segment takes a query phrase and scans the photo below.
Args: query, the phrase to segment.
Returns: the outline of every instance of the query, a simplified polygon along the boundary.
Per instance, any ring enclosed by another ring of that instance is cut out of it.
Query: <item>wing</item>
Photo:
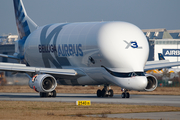
[[[180,66],[180,62],[170,62],[167,60],[161,60],[159,61],[151,61],[147,62],[145,66],[144,71],[155,69],[169,68],[170,67],[176,66]]]
[[[32,67],[27,66],[24,64],[20,64],[8,63],[4,63],[0,62],[0,70],[5,71],[18,72],[32,74],[30,73],[35,74],[49,74],[57,76],[66,77],[76,77],[85,75],[81,72],[82,71],[71,69],[62,69],[48,68]],[[30,75],[31,77],[33,76],[31,75]]]

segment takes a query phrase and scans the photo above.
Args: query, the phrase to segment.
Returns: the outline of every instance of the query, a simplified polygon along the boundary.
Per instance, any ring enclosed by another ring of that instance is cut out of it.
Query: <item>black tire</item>
[[[40,92],[40,97],[44,97],[44,96],[43,92]]]
[[[126,94],[124,93],[122,93],[121,97],[124,98],[126,98]]]
[[[52,93],[52,97],[56,97],[56,90],[53,90]]]
[[[40,97],[48,97],[48,93],[46,92],[40,92]]]
[[[49,92],[44,92],[44,97],[49,97]]]
[[[108,92],[109,97],[113,97],[113,90],[111,88]]]
[[[102,97],[106,97],[106,93],[105,89],[102,89],[102,94],[101,92],[102,96]]]
[[[127,91],[126,96],[126,98],[130,98],[130,95]]]
[[[102,92],[99,88],[97,91],[97,97],[101,97],[102,96]]]

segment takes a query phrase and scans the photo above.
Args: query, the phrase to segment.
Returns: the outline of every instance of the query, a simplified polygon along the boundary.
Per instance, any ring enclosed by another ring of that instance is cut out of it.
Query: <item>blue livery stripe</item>
[[[28,23],[25,16],[25,12],[24,14],[25,10],[23,8],[21,3],[20,0],[13,0],[14,4],[15,15],[17,28],[18,28],[19,35],[21,39],[24,37],[29,35],[30,33],[30,31]]]

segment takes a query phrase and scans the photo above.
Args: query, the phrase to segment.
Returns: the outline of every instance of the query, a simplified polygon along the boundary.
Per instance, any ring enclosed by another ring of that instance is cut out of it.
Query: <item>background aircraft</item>
[[[128,90],[147,91],[153,91],[157,86],[157,80],[153,75],[143,73],[148,70],[180,65],[180,63],[174,62],[152,62],[146,63],[149,52],[149,47],[148,42],[143,32],[136,26],[130,23],[118,21],[116,22],[94,22],[72,23],[61,23],[51,24],[40,27],[27,16],[22,0],[13,0],[14,6],[17,29],[19,34],[19,39],[16,44],[16,52],[13,56],[1,54],[0,56],[19,60],[23,64],[0,63],[0,70],[18,72],[27,73],[30,79],[29,82],[29,86],[36,91],[39,92],[41,97],[55,97],[56,93],[55,89],[57,84],[68,85],[99,85],[104,84],[104,88],[101,90],[97,90],[97,97],[113,96],[113,90],[107,88],[111,84],[119,85],[123,91],[122,98],[130,98]],[[130,36],[129,33],[133,33]]]
[[[172,67],[167,67],[169,68],[160,69],[149,70],[145,72],[149,74],[155,73],[153,74],[163,74],[164,70],[165,69],[166,69],[166,73],[168,69],[169,74],[170,73],[174,73],[176,72],[172,69],[169,69]],[[167,62],[169,62],[169,60],[167,60],[165,61],[165,60],[164,56],[160,53],[158,53],[159,60],[163,60],[163,62]]]

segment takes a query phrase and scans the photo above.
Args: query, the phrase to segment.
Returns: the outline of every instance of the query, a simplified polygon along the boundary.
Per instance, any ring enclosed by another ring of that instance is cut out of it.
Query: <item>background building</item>
[[[18,41],[18,35],[14,35],[8,34],[10,35],[4,35],[0,36],[0,45],[10,44],[14,44],[17,39]]]
[[[18,35],[14,35],[8,34],[10,35],[4,35],[0,36],[0,54],[2,54],[13,55],[15,52],[15,43],[17,39],[18,41]],[[22,85],[26,84],[26,85],[28,84],[28,80],[29,80],[27,76],[26,75],[21,73],[6,72],[0,71],[4,73],[2,74],[5,74],[5,79],[6,77],[7,84],[15,84]],[[18,61],[14,59],[10,59],[2,57],[0,57],[0,62],[18,63]]]
[[[180,39],[180,30],[167,30],[170,35],[171,35],[173,39]]]
[[[180,61],[179,55],[180,56],[179,52],[180,48],[180,30],[167,30],[164,28],[161,29],[146,29],[142,30],[146,36],[149,41],[149,43],[150,51],[148,60],[150,61],[154,60],[158,60],[158,53],[162,53],[164,55],[165,59],[167,59],[172,62],[175,61]]]
[[[154,52],[155,60],[158,60],[158,53],[162,53],[165,59],[169,60],[171,62],[180,61],[180,39],[157,39],[159,40],[155,40],[155,47]],[[180,68],[180,67],[173,67],[176,68]]]
[[[168,31],[164,28],[160,29],[146,29],[142,30],[148,39],[173,39],[173,38]]]

